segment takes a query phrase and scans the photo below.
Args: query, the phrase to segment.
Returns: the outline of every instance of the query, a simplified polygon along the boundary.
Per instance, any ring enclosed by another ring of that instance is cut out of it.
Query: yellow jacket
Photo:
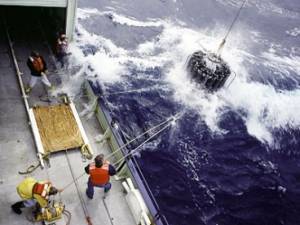
[[[48,200],[38,194],[33,194],[33,188],[36,183],[50,183],[47,181],[39,182],[33,178],[29,177],[27,178],[25,178],[17,187],[17,191],[20,197],[25,200],[34,199],[37,201],[42,208],[46,207],[48,203]],[[48,193],[47,194],[48,196]]]

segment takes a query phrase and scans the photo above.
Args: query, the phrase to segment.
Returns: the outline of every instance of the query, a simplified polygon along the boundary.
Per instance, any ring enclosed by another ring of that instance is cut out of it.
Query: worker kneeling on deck
[[[27,61],[27,65],[29,68],[31,72],[31,78],[29,86],[25,89],[26,94],[29,94],[34,86],[35,86],[37,81],[40,81],[45,84],[48,88],[52,88],[53,87],[48,79],[46,75],[47,69],[47,65],[44,59],[38,52],[34,51],[33,51],[29,57]]]
[[[50,181],[43,181],[39,182],[33,178],[29,177],[23,180],[17,187],[17,191],[19,195],[23,200],[15,203],[11,207],[14,212],[18,214],[22,214],[21,208],[28,207],[32,207],[36,206],[37,208],[36,212],[43,211],[43,207],[44,208],[48,205],[49,197],[50,195],[54,195],[61,191],[57,189],[53,186],[52,185]]]
[[[112,176],[116,174],[116,169],[106,160],[104,160],[104,156],[105,155],[101,154],[97,156],[96,156],[94,160],[95,162],[88,165],[85,168],[86,173],[90,175],[89,178],[87,185],[86,194],[90,199],[92,199],[94,194],[94,187],[100,187],[104,188],[104,192],[106,193],[111,189],[110,176]]]

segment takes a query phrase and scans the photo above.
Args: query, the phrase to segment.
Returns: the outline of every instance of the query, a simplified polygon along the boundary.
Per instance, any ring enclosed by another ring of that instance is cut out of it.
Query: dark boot
[[[89,193],[87,188],[86,190],[86,194],[89,199],[93,199],[93,195],[90,194],[90,191]]]
[[[17,214],[21,215],[20,214],[22,213],[21,208],[24,208],[25,206],[23,202],[24,201],[21,201],[17,202],[15,204],[11,205],[12,210]]]

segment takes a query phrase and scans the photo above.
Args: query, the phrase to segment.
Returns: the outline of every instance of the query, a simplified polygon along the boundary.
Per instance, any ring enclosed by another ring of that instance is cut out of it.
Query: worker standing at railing
[[[111,189],[110,176],[116,175],[116,171],[115,167],[110,164],[108,160],[104,160],[104,154],[100,154],[95,157],[94,161],[95,162],[90,164],[85,167],[85,172],[90,175],[88,181],[87,185],[86,194],[88,198],[93,199],[94,191],[94,187],[99,187],[104,188],[104,192],[106,193]]]

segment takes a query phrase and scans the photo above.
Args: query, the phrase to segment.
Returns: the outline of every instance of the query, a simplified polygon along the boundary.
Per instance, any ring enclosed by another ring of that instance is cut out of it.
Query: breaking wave
[[[295,102],[300,102],[300,91],[296,89],[280,89],[269,83],[255,80],[256,75],[251,66],[261,66],[272,72],[268,75],[274,80],[285,78],[292,78],[296,86],[299,86],[299,79],[295,78],[300,72],[300,55],[282,55],[280,46],[275,49],[271,47],[255,55],[249,51],[254,46],[244,45],[248,33],[242,30],[228,43],[223,53],[223,58],[238,75],[230,86],[221,90],[215,95],[208,95],[189,79],[185,69],[185,61],[191,53],[200,49],[215,51],[225,31],[219,26],[212,30],[196,30],[188,27],[180,21],[156,20],[140,21],[135,18],[118,14],[112,11],[101,12],[96,9],[78,9],[77,33],[75,37],[75,42],[71,45],[72,63],[76,65],[82,65],[81,78],[88,76],[95,77],[104,84],[118,82],[122,82],[128,90],[135,88],[130,86],[126,87],[127,75],[133,67],[142,70],[158,67],[162,68],[163,74],[162,79],[169,84],[167,88],[173,91],[173,100],[178,102],[198,112],[201,117],[206,123],[212,132],[220,134],[227,131],[218,126],[223,114],[230,110],[237,112],[243,120],[249,133],[263,142],[273,146],[274,140],[272,133],[274,129],[299,129],[300,119],[298,115],[300,105]],[[127,27],[130,33],[130,27],[142,27],[162,28],[161,32],[140,44],[134,49],[128,49],[117,46],[112,40],[90,32],[84,26],[85,21],[98,16],[108,18],[108,23],[114,23]],[[257,40],[257,34],[254,30],[251,37]],[[67,92],[68,83],[63,89]]]

